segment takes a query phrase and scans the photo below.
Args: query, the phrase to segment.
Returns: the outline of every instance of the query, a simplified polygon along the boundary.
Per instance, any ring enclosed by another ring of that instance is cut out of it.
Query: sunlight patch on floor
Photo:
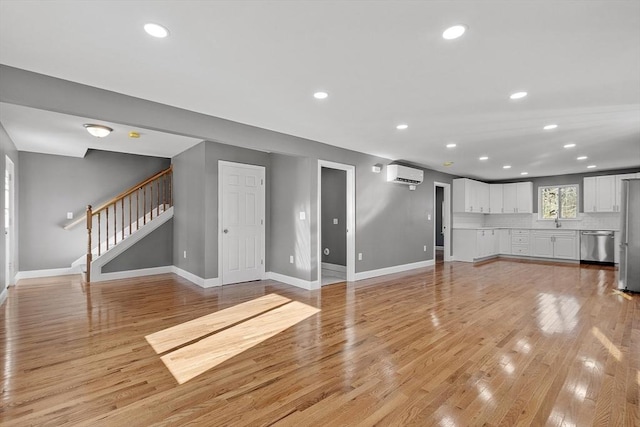
[[[269,294],[237,305],[175,326],[146,336],[146,340],[158,354],[166,352],[179,346],[237,323],[282,305],[291,301],[290,299],[274,294]]]
[[[320,309],[273,294],[272,294],[205,316],[147,336],[147,341],[159,353],[192,341],[221,329],[220,331],[162,356],[161,359],[178,383],[182,384],[235,356],[255,346],[317,313]],[[222,329],[232,324],[236,324],[226,329]]]

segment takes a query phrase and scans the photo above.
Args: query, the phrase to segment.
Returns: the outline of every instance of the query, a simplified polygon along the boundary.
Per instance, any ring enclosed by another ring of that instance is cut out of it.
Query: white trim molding
[[[346,273],[346,266],[335,264],[323,262],[321,264],[321,268],[324,269],[337,272]]]
[[[16,285],[19,280],[26,279],[36,278],[51,277],[68,275],[75,274],[80,274],[80,270],[75,268],[69,267],[65,268],[47,269],[39,270],[21,271],[16,274],[15,279]]]
[[[8,288],[5,288],[0,295],[0,305],[1,305],[6,301],[8,293]]]
[[[320,288],[319,281],[310,281],[289,276],[274,272],[267,272],[266,275],[267,279],[273,280],[297,287],[307,290],[315,290]]]
[[[160,267],[156,267],[122,271],[105,273],[101,273],[99,280],[93,280],[92,278],[92,283],[106,281],[124,279],[147,276],[171,273],[173,272],[173,266],[162,266]]]
[[[205,279],[198,276],[194,274],[180,268],[174,265],[171,271],[177,275],[188,280],[193,283],[203,288],[209,288],[214,287],[221,286],[221,282],[219,278],[215,278]]]
[[[372,270],[356,273],[356,281],[362,280],[385,275],[403,272],[410,270],[432,266],[435,264],[434,258],[430,260],[423,261],[407,264],[394,266],[375,270]]]

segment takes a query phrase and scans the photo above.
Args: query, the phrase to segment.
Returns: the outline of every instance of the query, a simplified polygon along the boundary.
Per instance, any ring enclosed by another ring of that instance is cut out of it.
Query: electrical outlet
[[[289,262],[292,264],[294,263],[294,257],[295,256],[291,255],[290,256]]]
[[[73,212],[67,212],[67,219],[73,219]]]
[[[425,253],[427,251],[427,247],[428,246],[424,245],[423,250]]]
[[[338,218],[334,218],[333,220],[333,224],[336,225],[338,224]]]
[[[362,258],[362,253],[358,253],[358,260],[360,260],[361,262]]]
[[[187,252],[186,249],[183,253],[183,258],[185,258],[186,260],[187,256]]]

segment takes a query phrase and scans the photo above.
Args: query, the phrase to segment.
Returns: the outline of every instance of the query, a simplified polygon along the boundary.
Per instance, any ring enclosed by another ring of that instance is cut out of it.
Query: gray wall
[[[310,235],[309,215],[310,211],[310,189],[308,175],[311,165],[309,159],[305,158],[278,154],[271,154],[271,161],[270,186],[271,194],[270,216],[271,228],[270,239],[267,247],[269,255],[267,269],[271,271],[305,280],[311,280]],[[299,220],[299,212],[305,212],[308,220]],[[294,264],[289,263],[289,257],[294,255]]]
[[[14,174],[15,203],[14,210],[14,228],[15,232],[14,239],[14,248],[15,252],[14,259],[13,274],[17,273],[19,268],[19,260],[17,255],[19,248],[19,220],[20,216],[19,201],[19,159],[18,152],[14,144],[0,123],[0,164],[2,164],[2,175],[4,179],[4,171],[6,167],[5,156],[7,156],[13,161],[15,169]],[[0,295],[6,288],[6,272],[5,270],[7,254],[5,252],[5,234],[3,231],[0,235]],[[4,227],[5,218],[4,217],[5,201],[4,192],[0,197],[0,212],[2,212],[2,227]],[[12,276],[10,279],[12,285],[14,282]]]
[[[608,171],[602,171],[577,174],[571,174],[556,176],[538,177],[534,177],[527,179],[504,181],[492,181],[491,183],[533,182],[533,212],[538,213],[538,187],[544,186],[579,184],[579,212],[584,212],[583,205],[584,200],[583,191],[583,179],[586,177],[608,175],[613,175],[640,172],[640,168],[630,168],[632,169],[627,169]],[[640,155],[640,150],[638,154]]]
[[[121,254],[108,263],[103,266],[102,273],[134,270],[148,268],[167,266],[173,265],[173,220],[169,220],[141,240],[137,242]]]
[[[356,272],[365,271],[426,260],[433,259],[433,223],[426,220],[427,213],[434,213],[433,180],[451,183],[452,175],[427,170],[424,183],[411,193],[405,185],[386,183],[385,173],[373,174],[370,166],[377,164],[387,165],[391,160],[343,149],[313,141],[205,115],[6,66],[0,66],[0,102],[4,102],[98,119],[198,138],[250,149],[260,153],[269,152],[295,157],[308,169],[293,168],[296,174],[286,176],[273,165],[271,171],[273,180],[299,180],[301,195],[308,187],[308,192],[299,201],[271,187],[278,195],[272,195],[271,202],[284,200],[294,213],[302,203],[307,209],[307,220],[303,223],[298,222],[287,234],[277,235],[272,229],[267,262],[267,269],[307,280],[317,280],[318,215],[317,211],[318,159],[326,160],[356,166],[356,252],[363,252],[363,261],[356,261]],[[191,222],[190,216],[179,219],[178,199],[176,199],[176,216],[174,225],[174,260],[180,268],[183,259],[175,255],[182,250],[180,245],[193,245],[208,257],[185,269],[204,278],[217,276],[217,262],[209,260],[215,247],[213,238],[206,238],[206,243],[192,242],[196,238],[193,231],[187,236],[183,235],[189,227],[179,222]],[[300,254],[300,264],[292,270],[288,262],[292,247]],[[213,221],[213,199],[204,202],[209,215],[207,227],[218,227]],[[206,167],[217,168],[207,154]],[[189,207],[187,215],[200,215]],[[206,227],[204,234],[209,235],[213,232]],[[275,226],[281,218],[270,220]],[[179,155],[175,160],[179,168]],[[425,244],[428,251],[421,250]],[[196,218],[198,224],[204,223]]]
[[[347,196],[346,187],[346,171],[327,168],[323,167],[321,171],[321,177],[322,181],[321,190],[321,199],[322,243],[321,247],[324,252],[326,247],[330,251],[329,255],[322,254],[322,262],[346,266],[346,248],[347,244],[346,235],[346,200]],[[334,218],[338,220],[338,224],[333,223]]]
[[[61,268],[67,268],[78,258],[86,252],[86,227],[80,224],[67,232],[62,227],[69,222],[66,218],[67,212],[74,212],[74,218],[83,215],[88,204],[96,205],[113,197],[139,182],[170,166],[170,160],[166,159],[110,152],[90,150],[84,158],[77,158],[25,152],[20,153],[19,191],[20,225],[19,233],[20,239],[19,259],[21,271]]]
[[[266,237],[268,243],[269,229],[269,169],[270,159],[268,153],[207,141],[205,141],[173,158],[174,172],[174,212],[175,216],[173,256],[175,266],[205,279],[218,277],[218,164],[219,160],[262,166],[266,169]],[[188,258],[183,258],[186,250]]]

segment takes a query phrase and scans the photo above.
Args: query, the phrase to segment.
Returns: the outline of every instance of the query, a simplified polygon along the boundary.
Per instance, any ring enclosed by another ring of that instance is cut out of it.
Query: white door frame
[[[9,175],[9,186],[8,190],[9,206],[8,210],[9,224],[8,231],[5,235],[5,286],[7,287],[13,283],[15,275],[15,208],[15,166],[10,157],[5,155],[5,177],[7,172]]]
[[[322,234],[321,193],[321,186],[322,180],[321,173],[322,167],[346,171],[347,198],[346,203],[347,252],[347,281],[355,281],[355,236],[356,232],[355,223],[355,166],[322,160],[318,160],[317,210],[317,268],[318,274],[317,279],[320,287],[322,283],[322,269],[321,265],[322,257]]]
[[[262,216],[263,220],[262,235],[262,243],[261,252],[263,261],[261,279],[266,279],[266,168],[262,166],[253,165],[220,160],[218,162],[218,278],[220,286],[224,284],[223,271],[223,226],[222,222],[223,206],[223,193],[222,166],[242,167],[250,169],[261,170],[264,172],[264,185],[262,185]]]
[[[451,185],[447,183],[434,182],[433,194],[434,216],[436,214],[435,209],[440,208],[436,206],[436,187],[443,187],[443,199],[444,209],[442,221],[444,232],[444,262],[452,261],[451,248],[451,229],[450,225],[451,215]],[[433,228],[434,232],[433,249],[434,259],[435,261],[436,241],[436,235],[437,231],[436,228],[437,222],[434,217],[434,223]]]

